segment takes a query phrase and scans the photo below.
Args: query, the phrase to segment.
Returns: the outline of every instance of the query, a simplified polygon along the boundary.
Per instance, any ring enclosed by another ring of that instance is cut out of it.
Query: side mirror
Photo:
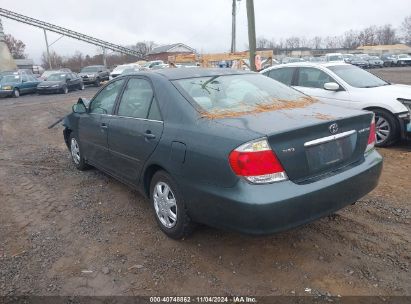
[[[77,104],[73,105],[72,109],[74,113],[84,113],[88,112],[89,107],[90,103],[91,102],[87,99],[80,97],[78,100]]]
[[[82,114],[87,112],[87,110],[83,103],[77,103],[72,106],[72,110],[74,114],[75,113]]]
[[[339,84],[338,84],[334,82],[329,82],[324,84],[324,88],[325,90],[334,91],[338,91],[340,88]]]

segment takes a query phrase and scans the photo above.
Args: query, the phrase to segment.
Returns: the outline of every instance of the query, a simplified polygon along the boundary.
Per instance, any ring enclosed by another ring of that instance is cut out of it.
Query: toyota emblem
[[[338,131],[338,124],[336,123],[334,123],[329,126],[329,130],[331,134],[336,134]]]

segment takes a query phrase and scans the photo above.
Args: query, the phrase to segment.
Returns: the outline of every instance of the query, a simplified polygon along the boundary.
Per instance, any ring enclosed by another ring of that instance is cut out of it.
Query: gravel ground
[[[383,174],[378,188],[355,204],[344,209],[329,217],[290,231],[264,237],[253,237],[201,227],[190,238],[180,241],[169,240],[156,226],[151,207],[139,194],[95,169],[79,173],[72,164],[62,137],[62,125],[47,129],[55,120],[71,111],[71,106],[79,96],[90,97],[96,92],[96,88],[88,88],[83,92],[72,92],[67,95],[23,96],[18,99],[0,99],[0,295],[193,295],[197,294],[228,295],[250,294],[257,295],[411,295],[410,259],[411,255],[411,189],[410,144],[401,143],[394,147],[379,150],[385,159]],[[411,84],[411,68],[388,68],[371,71],[390,81]]]

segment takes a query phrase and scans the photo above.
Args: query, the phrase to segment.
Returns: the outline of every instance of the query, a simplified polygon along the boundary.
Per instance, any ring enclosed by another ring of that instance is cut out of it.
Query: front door
[[[144,164],[154,150],[158,143],[162,133],[163,127],[163,123],[160,116],[156,99],[155,99],[153,90],[149,81],[143,78],[131,77],[125,88],[117,109],[116,113],[112,118],[110,122],[108,136],[108,145],[112,160],[110,163],[115,174],[133,184],[137,185]]]
[[[335,80],[329,75],[323,71],[319,69],[311,67],[300,67],[297,72],[297,76],[293,87],[298,90],[299,90],[308,95],[318,99],[326,103],[335,105],[340,106],[344,106],[350,99],[349,93],[340,84],[341,90],[337,91],[332,91],[324,89],[324,84],[330,82],[339,83]]]
[[[81,117],[79,125],[79,136],[80,144],[86,159],[92,163],[104,168],[108,168],[110,159],[108,150],[107,137],[111,114],[113,114],[114,106],[124,83],[124,78],[105,86],[91,101],[88,113]]]

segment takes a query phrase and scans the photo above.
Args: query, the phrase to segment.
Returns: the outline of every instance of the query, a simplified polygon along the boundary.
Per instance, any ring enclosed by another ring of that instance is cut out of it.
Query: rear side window
[[[318,88],[324,88],[324,84],[330,82],[337,82],[327,74],[319,69],[306,67],[303,67],[299,69],[297,86],[305,87]]]
[[[147,80],[143,79],[135,78],[131,78],[128,82],[123,94],[118,111],[118,115],[123,116],[137,118],[147,118],[151,103],[153,99],[154,94],[150,84]]]
[[[269,72],[268,76],[271,78],[289,86],[293,85],[292,84],[293,75],[295,70],[295,68],[291,67],[286,67],[288,68],[284,68],[274,69]]]

